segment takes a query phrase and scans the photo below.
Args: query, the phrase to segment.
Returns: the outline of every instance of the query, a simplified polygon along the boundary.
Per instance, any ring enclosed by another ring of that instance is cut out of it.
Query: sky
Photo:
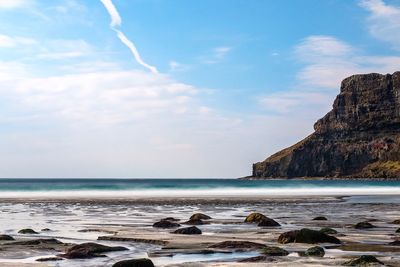
[[[340,81],[353,74],[376,72],[385,74],[400,71],[400,0],[204,0],[198,1],[164,0],[0,0],[0,177],[11,178],[110,177],[131,178],[235,178],[251,174],[252,164],[300,140],[313,132],[313,123],[331,109],[333,101],[340,90]]]

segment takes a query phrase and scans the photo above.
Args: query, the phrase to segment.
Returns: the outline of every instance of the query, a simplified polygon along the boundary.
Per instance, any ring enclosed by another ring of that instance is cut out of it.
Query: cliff
[[[348,177],[371,178],[400,178],[400,71],[391,75],[369,74],[352,76],[342,81],[340,93],[335,99],[332,110],[314,124],[315,132],[300,142],[273,155],[261,162],[253,164],[253,178],[304,177]]]

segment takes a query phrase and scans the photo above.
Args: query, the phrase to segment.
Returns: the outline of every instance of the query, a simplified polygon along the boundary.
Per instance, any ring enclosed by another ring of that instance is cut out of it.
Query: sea
[[[298,180],[294,179],[286,180],[250,180],[228,179],[65,179],[55,178],[53,179],[0,179],[0,198],[47,197],[51,198],[70,197],[88,197],[123,198],[128,197],[132,198],[161,197],[265,197],[284,196],[342,196],[349,195],[353,196],[370,195],[400,195],[400,181],[379,181],[357,180]]]

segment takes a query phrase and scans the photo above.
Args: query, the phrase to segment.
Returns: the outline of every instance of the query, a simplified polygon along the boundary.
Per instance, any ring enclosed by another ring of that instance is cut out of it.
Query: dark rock
[[[261,253],[270,256],[286,256],[290,253],[284,249],[278,247],[272,246],[270,247],[263,248]]]
[[[249,223],[259,223],[264,220],[269,218],[264,215],[260,213],[252,213],[246,217],[244,221],[244,222]]]
[[[265,218],[261,221],[258,224],[259,227],[273,227],[280,226],[280,224],[274,220],[270,218],[267,217]]]
[[[225,241],[223,242],[217,243],[210,246],[209,247],[209,248],[228,249],[261,249],[266,247],[266,245],[258,243],[246,241]]]
[[[354,228],[359,229],[368,229],[377,227],[368,222],[364,221],[365,222],[360,222],[355,225]]]
[[[396,220],[395,220],[391,223],[394,224],[400,224],[400,219]]]
[[[0,235],[0,241],[11,241],[15,240],[12,236],[6,235]]]
[[[22,229],[18,231],[18,233],[23,234],[39,234],[39,233],[31,229]]]
[[[36,259],[36,261],[41,262],[57,261],[65,260],[63,258],[59,257],[47,257],[45,258],[40,258]]]
[[[400,233],[400,228],[398,228],[395,233]]]
[[[113,267],[154,267],[154,266],[153,262],[150,259],[144,258],[140,259],[135,259],[119,261],[120,262],[118,262],[111,266]]]
[[[212,219],[211,217],[205,214],[200,213],[197,213],[193,214],[190,218],[190,220],[208,220]]]
[[[195,226],[191,226],[193,227],[182,228],[178,229],[172,233],[177,234],[193,235],[202,234],[202,231],[198,228]]]
[[[358,258],[354,259],[344,263],[343,265],[348,266],[367,266],[370,264],[379,264],[384,265],[384,264],[373,256],[371,255],[363,255]]]
[[[43,228],[45,229],[41,229],[42,232],[52,231],[48,228]]]
[[[28,246],[41,245],[45,244],[46,245],[56,245],[63,244],[62,242],[56,239],[52,238],[48,239],[38,239],[19,241],[13,242],[10,244],[15,245]]]
[[[389,243],[388,245],[395,246],[400,246],[400,240],[396,240],[394,241]]]
[[[343,80],[339,94],[333,104],[333,109],[322,118],[316,122],[314,126],[315,132],[301,141],[290,147],[278,152],[261,162],[253,164],[252,179],[256,179],[284,177],[346,177],[369,178],[400,178],[400,100],[399,96],[400,86],[400,72],[396,72],[392,75],[370,74],[352,76]]]
[[[174,222],[180,221],[180,219],[178,219],[171,217],[167,217],[167,218],[160,219],[163,220]]]
[[[286,232],[280,235],[278,239],[278,242],[282,244],[291,243],[307,243],[311,244],[320,243],[329,243],[340,244],[341,242],[340,240],[335,237],[326,234],[319,231],[311,230],[306,228],[302,228],[304,229]]]
[[[268,256],[257,256],[255,257],[247,258],[239,260],[238,262],[244,262],[242,263],[249,262],[274,262],[277,260],[273,258]]]
[[[153,227],[158,228],[175,228],[180,226],[180,224],[176,223],[166,220],[162,220],[153,224]]]
[[[329,220],[325,217],[323,216],[319,216],[314,218],[311,220],[325,221]]]
[[[312,247],[306,250],[304,254],[306,256],[319,257],[323,257],[325,254],[325,252],[323,248],[319,246],[315,246],[313,247]]]
[[[321,228],[319,231],[321,232],[329,235],[336,234],[338,233],[336,230],[328,227],[323,227],[325,228]]]
[[[129,250],[127,248],[118,246],[119,247],[112,247],[99,244],[95,243],[84,243],[82,244],[76,245],[68,249],[65,254],[57,255],[64,258],[73,259],[87,258],[98,257],[102,257],[101,253],[119,251]]]

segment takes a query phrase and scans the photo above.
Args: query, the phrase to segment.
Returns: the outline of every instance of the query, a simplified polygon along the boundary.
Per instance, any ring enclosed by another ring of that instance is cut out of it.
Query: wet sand
[[[236,250],[232,249],[213,249],[209,247],[222,241],[249,241],[271,246],[278,246],[290,252],[288,256],[267,256],[268,266],[341,266],[344,262],[361,255],[374,255],[388,266],[400,266],[400,246],[387,245],[395,240],[400,240],[400,234],[395,233],[400,226],[391,222],[400,219],[400,196],[321,197],[301,197],[291,198],[285,197],[264,198],[256,197],[252,198],[234,197],[193,198],[89,199],[85,198],[75,199],[0,199],[0,234],[8,234],[17,240],[28,240],[44,238],[55,238],[65,244],[51,247],[28,247],[9,245],[13,241],[1,241],[0,266],[25,266],[22,264],[35,264],[30,266],[110,266],[120,260],[135,258],[148,257],[158,266],[265,266],[266,262],[240,263],[241,260],[261,255],[259,249]],[[311,257],[300,257],[298,253],[316,245],[299,243],[280,244],[276,241],[281,233],[304,228],[318,230],[324,227],[331,227],[339,232],[334,235],[342,241],[342,246],[325,243],[317,244],[325,248],[325,256],[321,258]],[[130,249],[126,251],[105,253],[107,257],[88,259],[66,259],[55,262],[36,263],[36,258],[53,256],[62,253],[72,245],[86,242],[95,242],[110,246],[123,246]],[[193,214],[199,212],[206,214],[212,217],[206,224],[195,226],[202,230],[202,235],[188,235],[172,234],[173,229],[152,228],[153,223],[167,217],[173,217],[180,220],[181,228],[191,226],[183,224]],[[259,212],[281,223],[280,227],[259,227],[255,224],[244,223],[245,217],[253,212]],[[376,227],[369,229],[355,229],[354,224],[367,220]],[[18,229],[31,228],[40,233],[33,235],[18,234]],[[317,216],[324,216],[329,220],[323,221],[311,220]],[[48,227],[51,231],[40,231]]]

